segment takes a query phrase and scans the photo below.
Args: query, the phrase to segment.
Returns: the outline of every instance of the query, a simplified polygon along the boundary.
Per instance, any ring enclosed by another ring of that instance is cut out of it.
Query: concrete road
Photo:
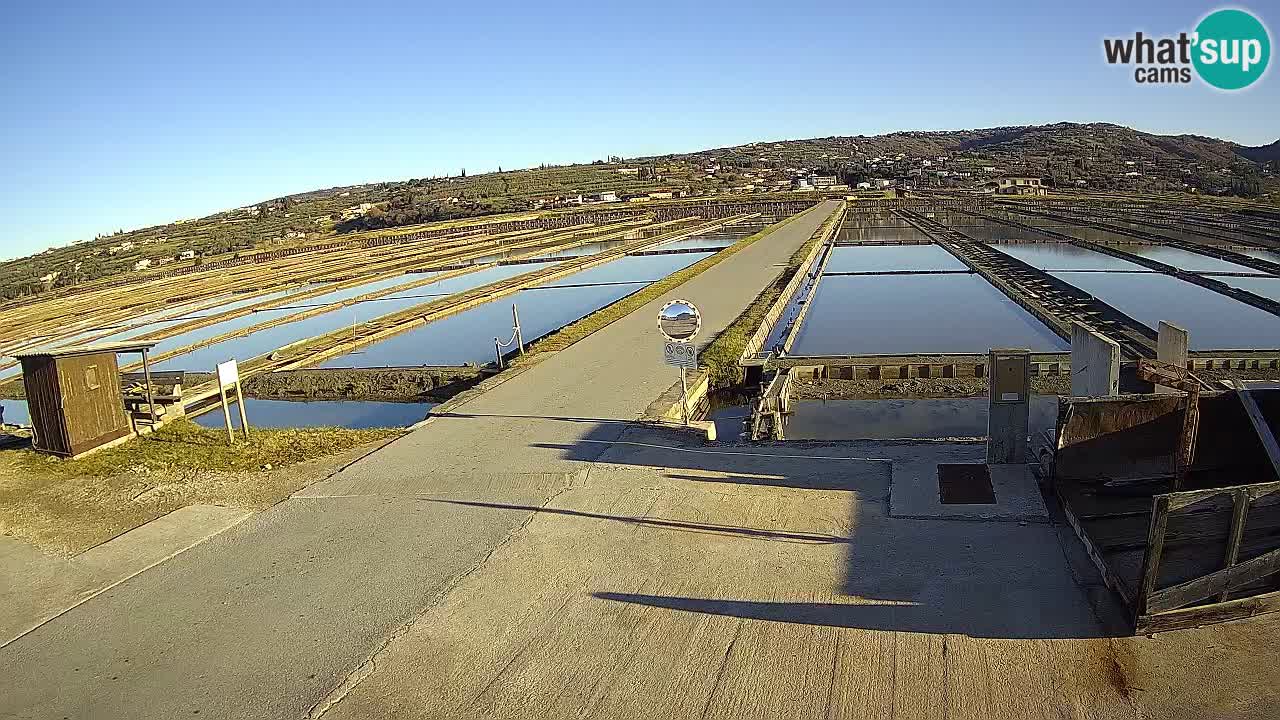
[[[630,424],[675,378],[660,362],[654,303],[294,497],[193,549],[108,591],[0,650],[0,717],[69,718],[371,718],[737,717],[742,718],[1270,718],[1279,715],[1275,616],[1153,638],[1112,638],[1105,621],[1107,597],[1060,528],[1045,522],[895,518],[888,505],[894,465],[974,461],[983,449],[965,444],[705,445],[663,429]],[[833,208],[828,204],[679,289],[703,307],[711,333],[728,323]]]
[[[655,302],[465,405],[457,415],[437,420],[348,468],[334,478],[81,605],[0,650],[0,716],[86,718],[207,716],[233,718],[304,717],[347,681],[404,626],[432,606],[532,516],[534,510],[585,478],[590,457],[604,452],[613,439],[676,379],[672,370],[661,364]],[[700,304],[708,336],[728,325],[837,206],[828,201],[686,284],[677,293]],[[419,498],[478,501],[501,507],[444,504]],[[568,446],[582,448],[570,458],[561,448]]]

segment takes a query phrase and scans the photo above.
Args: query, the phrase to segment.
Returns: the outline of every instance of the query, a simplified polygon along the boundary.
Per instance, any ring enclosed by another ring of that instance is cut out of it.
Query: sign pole
[[[220,399],[229,445],[234,445],[234,437],[229,409],[226,394],[226,388],[220,385],[219,391]]]
[[[235,383],[235,389],[240,419],[242,426],[242,432],[246,442],[249,438],[249,426],[246,415],[245,405],[241,387],[238,378]]]
[[[681,399],[683,423],[687,427],[689,424],[689,411],[687,403],[687,397],[688,393],[686,381],[686,374],[685,367],[680,366],[680,375],[682,391]]]
[[[525,355],[524,346],[522,331],[518,314],[517,306],[513,302],[512,309],[514,330],[517,343],[517,347],[521,356]]]
[[[681,416],[684,427],[690,426],[690,411],[688,401],[687,368],[697,368],[697,348],[691,341],[698,333],[701,327],[701,314],[696,305],[686,300],[678,299],[666,303],[659,311],[657,321],[658,331],[668,340],[664,345],[664,359],[667,364],[677,366],[680,371],[681,401]]]

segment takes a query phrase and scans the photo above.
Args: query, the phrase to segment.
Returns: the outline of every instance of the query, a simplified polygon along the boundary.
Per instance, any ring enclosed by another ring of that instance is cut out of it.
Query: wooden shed
[[[117,353],[142,352],[146,371],[146,354],[156,344],[151,342],[136,343],[122,342],[95,345],[62,347],[19,354],[34,438],[33,445],[36,450],[64,457],[75,457],[134,434],[133,424],[125,411],[117,359]]]

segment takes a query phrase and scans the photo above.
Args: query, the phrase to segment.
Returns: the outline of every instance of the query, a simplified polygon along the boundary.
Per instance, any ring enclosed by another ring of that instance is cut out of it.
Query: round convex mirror
[[[666,304],[660,311],[658,318],[658,328],[667,338],[673,341],[683,341],[691,339],[698,333],[701,323],[700,311],[691,302],[684,300],[676,300]]]

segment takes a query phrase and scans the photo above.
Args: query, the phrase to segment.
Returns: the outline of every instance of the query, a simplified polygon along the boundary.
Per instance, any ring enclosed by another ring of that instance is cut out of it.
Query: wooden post
[[[680,376],[682,391],[681,400],[683,425],[689,426],[689,411],[687,401],[688,392],[687,388],[685,368],[681,365],[680,370]]]
[[[1146,551],[1144,555],[1135,608],[1135,625],[1138,617],[1146,615],[1149,597],[1156,589],[1166,532],[1169,509],[1169,499],[1167,495],[1158,495],[1153,498],[1152,511]]]
[[[514,302],[512,306],[513,321],[518,350],[520,355],[525,355],[522,331],[518,314],[517,306]]]
[[[224,418],[225,427],[227,434],[229,446],[234,444],[234,437],[229,409],[226,394],[226,388],[220,385],[219,392],[221,406]]]
[[[1157,360],[1182,367],[1187,367],[1189,340],[1189,335],[1186,330],[1165,321],[1160,321],[1158,327]],[[1162,385],[1155,384],[1155,392],[1159,394],[1168,394],[1177,392],[1177,389]]]
[[[239,379],[237,379],[234,385],[240,418],[242,426],[242,433],[246,441],[249,439],[249,425],[247,421],[245,406],[244,400]]]
[[[148,350],[144,347],[141,351],[143,363],[144,374],[144,378],[146,385],[146,394],[151,420],[151,429],[154,430],[157,424],[157,417],[155,409],[153,387],[149,367]]]
[[[1237,564],[1240,547],[1245,529],[1250,503],[1250,497],[1248,491],[1243,489],[1237,489],[1232,493],[1233,507],[1233,512],[1226,553],[1224,560],[1224,569],[1232,567]],[[1218,598],[1219,602],[1225,601],[1231,588],[1226,586]]]
[[[1189,389],[1185,400],[1184,421],[1179,441],[1176,473],[1173,486],[1173,490],[1181,490],[1185,487],[1194,459],[1199,421],[1199,388],[1197,384]]]
[[[1140,379],[1184,391],[1186,396],[1183,423],[1174,457],[1175,473],[1172,488],[1176,491],[1183,489],[1193,463],[1199,422],[1199,398],[1201,387],[1201,381],[1185,367],[1143,358],[1138,361],[1137,374]]]

